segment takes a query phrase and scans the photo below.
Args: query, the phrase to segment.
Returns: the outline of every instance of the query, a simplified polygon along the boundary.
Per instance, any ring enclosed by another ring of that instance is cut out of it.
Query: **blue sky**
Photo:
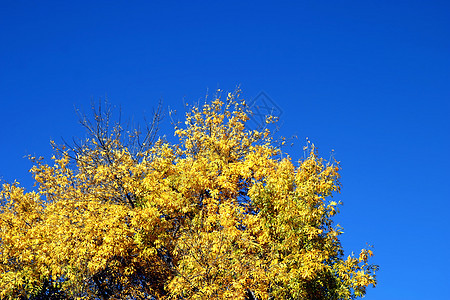
[[[282,111],[280,134],[288,137],[296,134],[299,138],[293,147],[284,149],[295,159],[300,158],[306,136],[317,145],[322,156],[328,157],[332,148],[342,165],[342,193],[336,197],[345,203],[337,220],[344,228],[343,244],[348,254],[370,244],[374,245],[374,263],[380,265],[377,288],[368,290],[367,299],[448,299],[450,251],[449,233],[450,103],[450,4],[445,1],[231,1],[225,2],[197,1],[10,1],[0,0],[0,177],[5,181],[17,180],[30,190],[33,182],[27,170],[32,166],[24,157],[27,153],[51,157],[50,139],[60,142],[61,138],[84,137],[84,132],[78,124],[74,106],[88,113],[92,102],[107,97],[113,105],[122,107],[122,118],[137,121],[150,114],[160,98],[166,108],[177,109],[182,118],[183,102],[194,103],[203,98],[207,89],[233,90],[237,85],[241,86],[244,98],[250,100],[264,90]],[[171,137],[172,131],[167,121],[161,131]]]

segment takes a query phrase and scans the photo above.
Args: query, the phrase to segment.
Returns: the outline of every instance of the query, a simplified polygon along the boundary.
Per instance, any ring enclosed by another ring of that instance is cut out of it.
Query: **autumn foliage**
[[[376,266],[368,263],[372,250],[362,249],[359,256],[344,257],[339,238],[342,232],[339,226],[333,224],[332,218],[338,211],[339,203],[332,200],[333,193],[339,192],[339,164],[334,161],[324,161],[313,146],[308,149],[309,156],[296,163],[280,151],[267,129],[259,131],[246,129],[245,124],[250,116],[245,103],[233,92],[224,101],[218,97],[202,107],[193,108],[186,116],[185,125],[174,129],[179,142],[173,145],[161,139],[145,146],[132,147],[124,142],[119,126],[110,131],[92,131],[89,140],[74,148],[55,147],[55,155],[51,164],[35,158],[33,172],[37,191],[27,192],[16,183],[4,184],[1,192],[0,225],[0,299],[351,299],[365,295],[367,286],[376,284],[375,276]]]

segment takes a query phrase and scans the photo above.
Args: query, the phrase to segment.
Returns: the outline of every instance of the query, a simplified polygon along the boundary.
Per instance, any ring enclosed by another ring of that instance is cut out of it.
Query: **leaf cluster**
[[[339,237],[343,231],[331,221],[340,204],[331,199],[340,190],[338,161],[326,162],[318,156],[317,149],[312,146],[309,156],[295,164],[288,156],[281,157],[268,129],[257,131],[244,128],[250,116],[247,106],[236,91],[223,100],[218,97],[200,107],[194,107],[186,116],[185,124],[174,131],[180,142],[173,144],[155,138],[155,126],[160,118],[159,110],[143,137],[137,131],[124,140],[120,124],[110,128],[108,119],[99,112],[93,123],[83,122],[89,134],[87,140],[70,147],[56,147],[52,165],[35,158],[32,170],[37,187],[36,191],[27,193],[17,183],[4,185],[0,194],[2,205],[0,211],[0,299],[279,299],[353,299],[364,295],[368,286],[376,284],[375,273],[377,267],[368,263],[373,252],[364,248],[358,257],[350,256],[344,259]]]

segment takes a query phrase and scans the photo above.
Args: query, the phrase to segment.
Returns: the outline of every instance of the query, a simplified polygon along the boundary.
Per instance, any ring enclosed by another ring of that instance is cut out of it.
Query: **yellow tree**
[[[110,130],[102,125],[109,123],[97,113],[96,124],[83,123],[92,135],[86,142],[70,149],[56,148],[53,166],[36,159],[32,169],[38,188],[37,192],[27,193],[16,184],[3,186],[2,196],[1,225],[0,297],[5,299],[49,297],[52,288],[59,297],[78,299],[348,299],[364,296],[367,286],[376,284],[375,275],[377,267],[368,263],[372,251],[364,248],[358,257],[345,257],[338,237],[343,232],[331,221],[340,204],[332,200],[333,193],[339,192],[339,163],[321,159],[313,145],[308,157],[296,163],[284,155],[272,140],[269,130],[254,131],[244,128],[249,115],[246,104],[235,92],[222,101],[219,97],[201,107],[195,107],[186,116],[185,124],[175,130],[180,142],[172,144],[159,140],[151,144],[150,133],[140,142],[138,132],[125,140],[133,142],[126,144],[119,125]]]

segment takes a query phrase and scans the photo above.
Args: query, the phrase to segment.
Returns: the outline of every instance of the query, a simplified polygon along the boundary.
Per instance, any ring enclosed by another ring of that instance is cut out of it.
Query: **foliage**
[[[90,134],[87,141],[70,148],[56,147],[52,166],[34,158],[33,173],[38,190],[26,193],[17,183],[3,185],[0,227],[0,299],[7,299],[228,299],[350,299],[363,296],[368,286],[376,284],[375,276],[376,266],[367,263],[373,251],[364,249],[358,257],[344,257],[339,238],[342,229],[333,225],[332,218],[338,211],[339,204],[332,200],[332,194],[339,191],[339,163],[326,162],[318,156],[316,148],[312,146],[308,157],[294,164],[289,157],[282,158],[267,129],[260,132],[245,130],[245,124],[249,117],[246,105],[235,92],[222,101],[219,96],[212,103],[193,109],[186,116],[185,126],[175,129],[180,142],[174,145],[160,139],[151,144],[148,133],[144,142],[136,142],[137,133],[127,140],[135,142],[128,145],[123,141],[123,131],[118,124],[111,131],[98,113],[94,123],[83,122]]]

